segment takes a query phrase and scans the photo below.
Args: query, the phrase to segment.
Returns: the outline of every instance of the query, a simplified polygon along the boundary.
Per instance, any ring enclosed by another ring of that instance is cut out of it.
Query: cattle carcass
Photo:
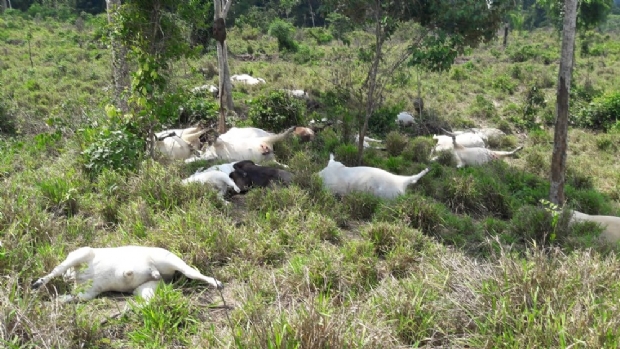
[[[456,134],[443,130],[447,134],[452,138],[453,146],[452,152],[457,162],[457,169],[466,166],[472,166],[481,165],[497,159],[502,159],[506,157],[512,156],[517,152],[523,148],[523,146],[518,147],[512,151],[496,151],[481,147],[465,147],[458,143]]]
[[[200,156],[187,159],[186,162],[190,162],[198,160],[215,160],[234,161],[251,160],[256,163],[261,163],[269,161],[275,161],[275,156],[273,150],[274,144],[293,134],[295,127],[292,127],[287,130],[279,134],[261,137],[243,138],[227,138],[228,141],[222,139],[219,136],[214,143],[203,150]]]
[[[273,183],[288,185],[292,183],[293,175],[291,172],[268,166],[259,166],[249,160],[244,160],[233,165],[234,171],[228,176],[235,182],[242,192],[247,190],[251,187],[265,187],[269,186]]]
[[[255,78],[247,74],[236,74],[230,77],[232,82],[239,82],[244,84],[249,85],[265,84],[266,82],[264,79],[260,78]]]
[[[70,253],[64,261],[53,269],[51,273],[35,281],[32,286],[35,290],[48,283],[52,279],[63,274],[74,277],[77,284],[82,284],[92,280],[90,287],[75,296],[67,296],[60,300],[65,302],[75,300],[85,301],[93,299],[101,293],[109,291],[124,292],[132,292],[148,301],[153,296],[160,281],[171,279],[175,271],[179,271],[189,278],[202,281],[218,288],[222,287],[221,282],[211,277],[206,276],[188,265],[180,258],[171,252],[162,248],[137,246],[124,246],[109,248],[100,248],[82,247]],[[83,269],[77,269],[82,264],[87,266]]]
[[[322,178],[324,187],[333,193],[343,195],[354,192],[364,192],[372,194],[380,198],[387,199],[394,199],[400,195],[405,194],[407,188],[410,184],[414,184],[430,170],[427,168],[415,175],[407,176],[396,175],[381,169],[377,168],[361,166],[357,167],[348,167],[340,162],[334,160],[333,154],[330,154],[330,159],[327,166],[319,172],[319,176]]]

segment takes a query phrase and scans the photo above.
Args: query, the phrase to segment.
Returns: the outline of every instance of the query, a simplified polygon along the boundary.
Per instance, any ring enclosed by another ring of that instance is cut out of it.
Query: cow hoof
[[[37,280],[31,284],[31,288],[36,290],[36,289],[40,288],[43,284],[43,279],[39,279]]]

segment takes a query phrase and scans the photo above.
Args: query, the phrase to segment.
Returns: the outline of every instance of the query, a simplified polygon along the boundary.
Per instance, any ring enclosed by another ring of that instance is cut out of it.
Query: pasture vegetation
[[[413,129],[399,130],[393,122],[398,111],[412,111],[418,72],[407,67],[398,72],[383,105],[369,123],[370,136],[387,139],[387,151],[367,150],[363,162],[399,174],[413,174],[430,165],[431,171],[396,202],[385,202],[364,194],[336,198],[323,190],[315,173],[325,166],[330,152],[347,165],[356,162],[356,147],[344,138],[353,122],[334,81],[347,78],[343,59],[369,40],[364,32],[349,34],[350,48],[316,30],[272,26],[280,40],[247,25],[229,30],[230,72],[263,77],[268,84],[233,88],[238,117],[229,120],[237,125],[282,123],[281,114],[269,115],[272,89],[304,88],[320,102],[318,110],[293,104],[275,106],[301,120],[325,116],[343,121],[343,127],[323,130],[312,144],[301,144],[293,140],[276,145],[277,158],[296,174],[295,184],[287,189],[255,190],[225,206],[215,199],[214,191],[199,185],[182,186],[181,180],[203,164],[165,164],[139,157],[142,142],[112,129],[105,107],[111,101],[110,52],[100,40],[105,15],[66,22],[8,11],[0,19],[0,181],[0,341],[3,348],[195,348],[391,348],[414,347],[526,348],[616,348],[620,346],[620,261],[615,247],[597,243],[598,227],[591,224],[568,225],[567,214],[553,215],[539,201],[547,198],[560,37],[551,29],[512,33],[505,50],[498,40],[466,53],[446,74],[419,73],[426,112]],[[572,94],[567,183],[568,205],[586,213],[620,215],[620,80],[620,17],[612,15],[603,30],[579,39]],[[189,264],[225,283],[222,293],[183,277],[161,288],[152,303],[117,316],[132,297],[101,297],[85,304],[58,304],[55,295],[76,291],[59,277],[44,290],[31,292],[30,283],[53,268],[78,246],[116,246],[128,244],[164,247],[180,255]],[[428,164],[432,132],[440,127],[495,126],[511,134],[493,147],[505,149],[526,146],[517,158],[476,168],[455,169],[444,156],[439,163]],[[214,45],[199,59],[173,62],[169,101],[162,112],[176,113],[180,105],[193,117],[215,118],[217,105],[209,95],[194,97],[187,92],[194,86],[216,82]],[[396,45],[414,26],[404,26],[392,37]],[[243,54],[253,54],[254,60],[236,59]]]

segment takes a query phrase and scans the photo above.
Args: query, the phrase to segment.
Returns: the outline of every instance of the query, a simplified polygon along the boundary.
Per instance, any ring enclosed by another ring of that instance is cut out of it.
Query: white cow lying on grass
[[[415,123],[415,119],[414,118],[410,113],[403,111],[397,115],[396,122],[398,124],[402,126],[410,126],[414,124]]]
[[[251,160],[256,163],[262,163],[268,161],[273,161],[277,163],[273,150],[274,144],[293,134],[295,127],[292,127],[282,133],[269,136],[248,138],[244,137],[240,138],[233,137],[222,139],[221,136],[217,138],[213,145],[208,146],[200,155],[186,160],[186,162],[190,162],[200,160],[215,160],[234,161]]]
[[[214,97],[218,97],[219,92],[219,88],[213,85],[209,85],[205,84],[207,85],[198,86],[191,89],[191,92],[197,94],[202,92],[209,91],[212,95]]]
[[[375,147],[377,146],[371,146],[369,142],[378,143],[383,143],[383,141],[381,140],[371,138],[367,136],[364,137],[363,147],[366,149],[371,147],[377,149],[383,150],[386,148]],[[354,143],[356,146],[359,142],[359,134],[356,134],[354,138]]]
[[[572,210],[571,222],[582,221],[588,221],[592,222],[599,223],[604,229],[599,237],[603,241],[614,244],[620,241],[620,217],[613,216],[595,215],[589,215],[578,211]]]
[[[240,82],[249,85],[256,85],[261,83],[265,84],[266,82],[264,79],[260,78],[255,78],[247,74],[236,74],[230,77],[232,82]]]
[[[387,199],[393,199],[400,195],[404,194],[408,185],[414,184],[427,173],[430,172],[428,168],[413,176],[403,176],[393,174],[378,168],[360,166],[358,167],[347,167],[343,164],[334,160],[334,155],[330,153],[330,159],[327,166],[319,172],[319,176],[322,178],[324,187],[333,193],[343,195],[353,192],[363,192],[370,193],[380,198]]]
[[[173,160],[184,160],[199,153],[196,147],[190,143],[195,139],[191,138],[189,143],[174,133],[171,133],[155,139],[155,148],[163,155]],[[200,134],[196,134],[195,140],[199,140]]]
[[[265,137],[276,135],[274,133],[263,130],[259,128],[251,127],[232,127],[225,133],[221,134],[218,138],[221,140],[228,142],[234,141],[238,139],[250,138]]]
[[[235,164],[239,162],[240,161],[235,161],[233,162],[214,165],[206,169],[202,168],[198,169],[194,174],[195,175],[199,173],[211,171],[219,171],[224,173],[228,175],[234,171],[235,170],[233,166]]]
[[[224,196],[227,192],[229,187],[233,189],[236,193],[240,193],[241,190],[229,176],[230,173],[225,172],[217,170],[207,170],[207,171],[195,173],[182,181],[183,184],[194,183],[199,183],[206,184],[212,187],[217,190],[217,196],[222,200],[224,204],[230,204],[224,200]]]
[[[457,142],[457,136],[453,133],[443,130],[445,132],[452,138],[453,144],[453,154],[457,162],[457,169],[466,166],[470,166],[481,165],[497,159],[500,159],[514,155],[518,151],[524,147],[520,146],[514,150],[509,152],[507,151],[496,151],[481,147],[465,147]]]
[[[32,284],[33,289],[37,289],[46,284],[55,277],[68,273],[70,275],[74,274],[76,283],[81,284],[92,280],[91,287],[76,296],[66,296],[61,300],[65,302],[75,300],[86,301],[94,298],[103,292],[111,291],[122,292],[132,292],[148,301],[153,296],[160,281],[171,279],[175,271],[179,271],[189,278],[202,281],[218,288],[222,288],[221,282],[211,277],[206,276],[188,265],[176,255],[165,249],[156,247],[130,246],[109,248],[99,248],[83,247],[71,252],[63,262],[53,269],[51,273],[39,279]],[[76,267],[82,264],[86,264],[87,268],[80,270]]]

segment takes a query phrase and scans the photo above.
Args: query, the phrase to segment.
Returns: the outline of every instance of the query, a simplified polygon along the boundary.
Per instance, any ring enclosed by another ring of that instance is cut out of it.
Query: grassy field
[[[312,144],[301,144],[293,140],[276,145],[277,159],[289,165],[296,178],[293,187],[254,191],[232,198],[232,205],[222,206],[211,189],[198,185],[183,186],[180,181],[197,167],[142,160],[136,172],[105,170],[93,180],[86,171],[81,153],[106,122],[105,105],[111,101],[110,51],[100,41],[102,16],[75,23],[62,23],[47,19],[24,19],[12,13],[0,17],[0,182],[0,342],[4,348],[501,348],[620,348],[620,290],[618,248],[597,243],[599,228],[591,224],[568,225],[566,214],[554,216],[539,201],[547,197],[560,36],[549,29],[511,34],[507,49],[497,40],[465,54],[446,74],[419,73],[427,112],[421,121],[454,127],[495,126],[512,133],[496,146],[505,149],[525,145],[517,158],[480,167],[459,169],[427,161],[432,139],[420,129],[400,130],[393,123],[395,110],[412,110],[418,72],[408,67],[398,73],[376,118],[389,121],[371,125],[371,136],[386,139],[387,152],[368,150],[363,163],[401,174],[417,173],[428,165],[432,170],[400,199],[388,203],[363,194],[336,198],[323,190],[315,174],[326,165],[331,151],[343,162],[350,162],[356,147],[341,140],[342,129],[324,130]],[[620,65],[620,18],[613,16],[603,32],[590,35],[585,55],[583,40],[578,41],[571,108],[576,124],[570,129],[566,195],[569,205],[586,213],[620,215],[620,126],[606,132],[578,127],[581,111],[603,95],[618,92]],[[131,295],[110,294],[82,304],[58,304],[55,295],[77,291],[60,277],[36,293],[29,288],[32,281],[47,273],[78,246],[116,246],[128,244],[164,247],[180,255],[187,263],[225,283],[222,293],[184,277],[158,289],[158,295],[148,306],[134,308]],[[354,32],[350,49],[336,42],[320,45],[303,29],[295,37],[304,47],[299,53],[279,54],[276,40],[248,27],[230,30],[231,74],[248,73],[266,79],[267,84],[233,89],[239,125],[251,125],[245,117],[256,97],[277,88],[304,88],[323,103],[314,116],[340,118],[326,96],[333,88],[334,77],[348,68],[342,61],[368,40],[367,34]],[[197,70],[213,71],[217,64],[213,48],[199,59],[173,62],[171,94],[217,80],[217,73],[206,77]],[[394,46],[407,39],[407,26],[394,35]],[[235,58],[251,51],[257,58],[251,62]],[[134,311],[119,315],[127,304]]]

